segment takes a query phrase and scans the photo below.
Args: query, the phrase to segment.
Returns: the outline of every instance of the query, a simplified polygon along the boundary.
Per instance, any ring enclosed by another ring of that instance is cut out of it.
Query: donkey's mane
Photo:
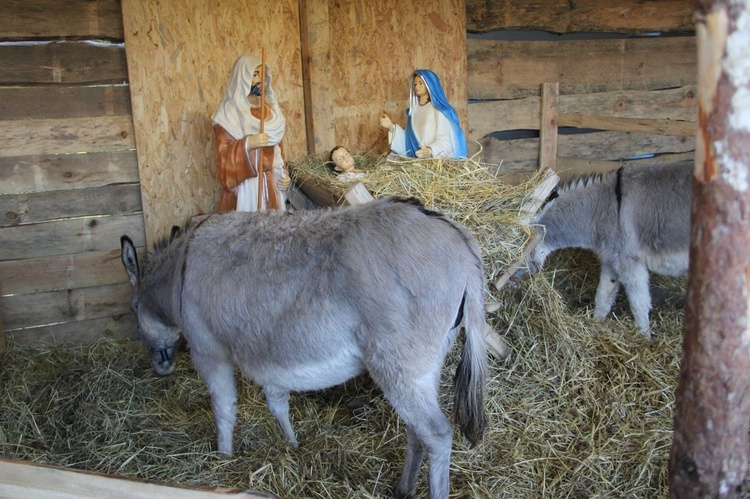
[[[617,169],[602,173],[591,173],[576,175],[558,184],[556,190],[558,195],[571,191],[590,186],[609,182],[617,173]]]

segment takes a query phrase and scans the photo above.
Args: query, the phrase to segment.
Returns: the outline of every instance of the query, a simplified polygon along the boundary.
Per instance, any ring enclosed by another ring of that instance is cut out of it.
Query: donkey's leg
[[[400,479],[394,491],[394,495],[399,498],[407,497],[413,492],[420,470],[424,457],[424,447],[410,425],[407,425],[407,445],[404,468]]]
[[[643,335],[650,339],[649,314],[651,307],[651,299],[649,287],[649,272],[645,265],[637,259],[631,259],[628,263],[627,272],[622,273],[622,280],[635,321],[640,328]]]
[[[233,454],[233,431],[236,420],[236,410],[237,395],[234,377],[235,367],[231,362],[219,361],[215,359],[194,354],[193,358],[195,366],[201,377],[207,385],[211,399],[215,422],[217,430],[218,451],[229,455]]]
[[[263,387],[269,410],[276,419],[281,432],[294,448],[298,448],[298,442],[292,428],[289,416],[289,391],[273,387],[266,386]]]
[[[599,282],[596,293],[594,319],[604,320],[611,310],[620,286],[620,282],[612,266],[608,263],[602,262]]]
[[[430,498],[435,499],[447,498],[449,493],[449,469],[453,432],[451,423],[439,407],[437,395],[437,382],[430,379],[429,383],[417,383],[413,381],[408,384],[404,383],[396,386],[385,386],[381,384],[384,394],[407,425],[407,442],[411,449],[407,449],[407,458],[402,477],[394,492],[397,497],[407,497],[412,493],[418,476],[417,469],[424,452],[428,454]],[[410,433],[414,434],[412,438],[408,438]]]

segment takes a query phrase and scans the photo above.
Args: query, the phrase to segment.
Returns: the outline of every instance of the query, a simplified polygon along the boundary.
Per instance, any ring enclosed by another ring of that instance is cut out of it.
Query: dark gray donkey
[[[606,174],[578,177],[558,187],[532,224],[539,224],[543,239],[530,253],[529,271],[536,272],[551,252],[561,248],[576,247],[592,250],[601,262],[601,273],[597,291],[594,317],[603,320],[609,313],[621,284],[624,288],[635,320],[644,335],[650,339],[649,312],[652,306],[649,285],[649,271],[667,276],[682,276],[687,274],[690,237],[690,218],[693,162],[669,165],[627,166]],[[519,278],[522,269],[513,278]]]
[[[455,377],[454,413],[464,435],[474,444],[481,438],[485,425],[483,390],[487,357],[484,338],[488,329],[483,302],[485,284],[480,251],[472,235],[462,226],[412,200],[388,199],[345,208],[287,213],[231,213],[211,215],[150,254],[140,270],[135,249],[126,235],[122,239],[122,259],[134,290],[132,302],[140,333],[159,375],[173,373],[180,331],[185,334],[196,369],[209,388],[217,430],[219,452],[233,453],[232,435],[236,417],[235,367],[263,388],[269,408],[285,437],[296,448],[297,441],[289,419],[289,391],[318,390],[337,385],[367,370],[407,426],[407,447],[404,471],[394,493],[401,497],[413,492],[424,455],[428,455],[430,498],[448,498],[452,426],[438,405],[439,378],[444,359],[463,324],[467,336]]]

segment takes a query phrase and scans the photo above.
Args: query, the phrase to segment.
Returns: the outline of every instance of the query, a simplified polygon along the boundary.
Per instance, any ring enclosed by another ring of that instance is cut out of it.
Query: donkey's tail
[[[479,283],[470,284],[465,291],[464,312],[464,328],[466,332],[464,347],[456,371],[454,383],[454,419],[465,437],[474,445],[480,441],[486,425],[484,398],[484,391],[487,361],[487,351],[485,343],[485,334],[490,326],[486,323],[483,299],[484,286],[483,281]]]

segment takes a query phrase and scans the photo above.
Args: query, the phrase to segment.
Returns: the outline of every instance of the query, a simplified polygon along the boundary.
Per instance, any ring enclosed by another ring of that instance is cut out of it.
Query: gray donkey
[[[367,370],[406,425],[407,447],[404,471],[394,493],[401,498],[413,492],[425,453],[429,460],[430,498],[448,498],[452,427],[438,405],[440,370],[462,323],[467,336],[454,381],[454,415],[464,434],[474,444],[481,438],[485,425],[483,390],[487,363],[484,337],[488,330],[483,301],[485,285],[480,249],[466,228],[412,200],[387,199],[353,207],[286,213],[231,213],[211,215],[150,254],[141,270],[133,244],[125,235],[122,239],[122,259],[134,291],[132,302],[142,340],[150,351],[156,372],[165,375],[174,372],[180,330],[186,338],[196,369],[209,388],[217,430],[219,452],[231,454],[236,412],[235,368],[262,387],[269,407],[286,439],[296,448],[297,441],[289,419],[289,391],[318,390],[337,385]]]
[[[529,271],[536,272],[551,252],[561,248],[574,247],[592,250],[601,261],[601,273],[597,290],[594,317],[603,320],[609,314],[621,283],[624,288],[635,320],[644,335],[650,339],[649,312],[652,306],[649,285],[649,271],[667,276],[682,276],[687,273],[690,237],[690,220],[692,181],[692,163],[680,163],[666,166],[655,165],[622,167],[613,172],[574,178],[553,191],[546,205],[532,223],[538,224],[544,239],[530,253]],[[522,269],[513,276],[517,278],[526,271]]]

